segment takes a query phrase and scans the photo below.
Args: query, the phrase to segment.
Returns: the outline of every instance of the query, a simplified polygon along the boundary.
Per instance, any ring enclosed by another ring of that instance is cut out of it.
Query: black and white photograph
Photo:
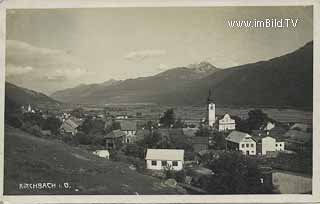
[[[3,139],[3,196],[44,195],[259,195],[295,194],[312,195],[314,191],[312,183],[314,170],[313,139],[315,135],[313,124],[314,96],[314,5],[232,6],[117,7],[41,8],[6,8],[5,19],[5,63]]]

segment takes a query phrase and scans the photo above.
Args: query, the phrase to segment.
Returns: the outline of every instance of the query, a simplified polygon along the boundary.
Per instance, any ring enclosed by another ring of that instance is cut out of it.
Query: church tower
[[[212,99],[211,90],[212,89],[209,89],[209,93],[207,101],[208,114],[207,118],[208,116],[208,123],[209,127],[213,127],[215,123],[216,116],[215,115],[215,105]]]

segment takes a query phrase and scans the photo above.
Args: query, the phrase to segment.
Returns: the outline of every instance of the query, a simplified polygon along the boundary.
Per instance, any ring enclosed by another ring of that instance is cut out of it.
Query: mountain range
[[[262,106],[285,107],[303,107],[312,108],[313,100],[313,42],[309,42],[304,46],[288,54],[268,60],[224,69],[219,69],[207,62],[169,69],[153,76],[122,80],[110,80],[102,83],[92,84],[82,84],[76,87],[55,92],[49,97],[43,94],[19,87],[6,82],[6,99],[18,104],[39,103],[53,103],[59,101],[67,103],[84,104],[133,103],[153,103],[167,105],[200,105],[205,103],[210,88],[213,96],[212,97],[216,104],[228,106]]]
[[[8,112],[16,110],[22,106],[32,105],[33,106],[49,106],[61,104],[57,101],[42,93],[38,92],[18,86],[8,82],[6,82],[5,85],[5,111]]]

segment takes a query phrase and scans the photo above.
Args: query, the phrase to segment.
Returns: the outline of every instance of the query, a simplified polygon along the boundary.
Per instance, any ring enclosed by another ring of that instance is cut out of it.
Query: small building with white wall
[[[146,158],[145,156],[146,163],[146,167],[147,169],[156,170],[162,170],[165,168],[169,168],[173,170],[178,171],[183,169],[184,159],[184,150],[180,149],[147,149]]]
[[[232,119],[229,114],[225,114],[223,118],[219,120],[219,131],[222,131],[235,130],[235,120]]]
[[[248,134],[243,132],[237,131],[232,131],[226,138],[226,145],[227,149],[233,150],[237,150],[242,151],[243,154],[248,155],[256,155],[256,141]]]
[[[284,151],[285,147],[285,143],[283,142],[277,142],[276,139],[269,136],[262,138],[261,142],[262,146],[262,155],[266,155],[268,152],[283,151]]]
[[[93,152],[93,154],[103,158],[109,159],[110,155],[109,151],[107,150],[97,150]]]

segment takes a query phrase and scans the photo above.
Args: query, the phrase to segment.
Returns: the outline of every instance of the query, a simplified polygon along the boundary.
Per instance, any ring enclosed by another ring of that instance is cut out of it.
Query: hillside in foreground
[[[5,137],[4,195],[35,194],[103,194],[107,195],[114,194],[177,194],[176,190],[165,185],[155,178],[141,174],[129,168],[129,164],[111,161],[103,159],[81,149],[69,146],[60,141],[52,140],[48,140],[36,137],[7,125],[5,127]],[[65,189],[63,188],[35,190],[19,190],[19,184],[28,183],[42,183],[44,182],[50,182],[62,185],[67,182],[72,187]]]

